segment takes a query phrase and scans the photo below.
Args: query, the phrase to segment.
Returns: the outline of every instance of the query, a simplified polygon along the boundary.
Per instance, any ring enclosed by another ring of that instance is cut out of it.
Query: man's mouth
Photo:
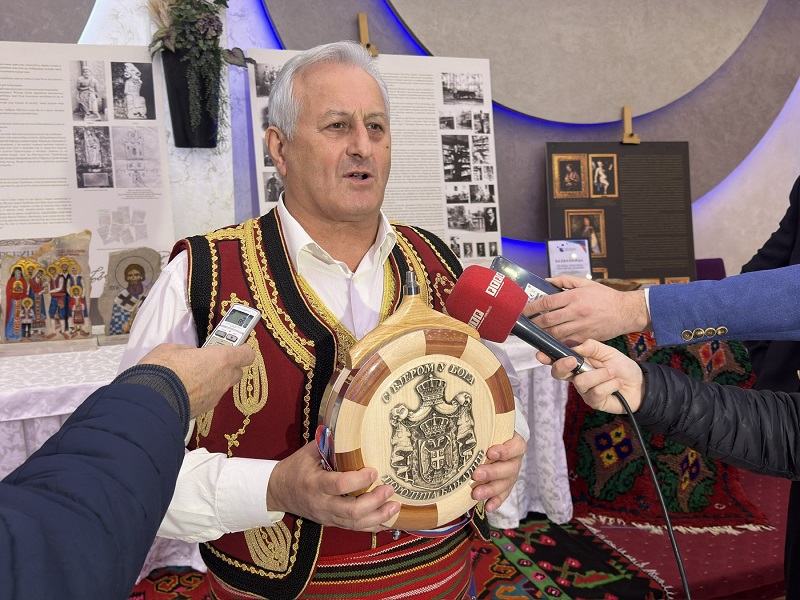
[[[365,180],[369,178],[369,174],[367,173],[360,173],[356,172],[358,173],[351,173],[348,177],[361,180]]]

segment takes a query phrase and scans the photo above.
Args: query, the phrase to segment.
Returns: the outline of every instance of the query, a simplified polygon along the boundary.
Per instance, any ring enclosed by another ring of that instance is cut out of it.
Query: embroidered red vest
[[[189,448],[201,447],[232,456],[282,460],[314,438],[319,407],[329,379],[355,339],[331,315],[310,287],[293,271],[285,247],[276,210],[257,219],[176,243],[172,255],[186,249],[189,254],[189,298],[201,345],[232,302],[258,307],[263,317],[249,342],[256,352],[255,363],[246,369],[242,380],[225,395],[214,410],[198,418]],[[201,545],[201,553],[210,571],[233,588],[269,598],[293,598],[300,594],[313,573],[317,557],[365,551],[391,541],[391,533],[373,534],[321,526],[313,521],[289,515],[271,527],[230,534]],[[407,270],[414,270],[426,303],[440,312],[462,268],[452,251],[436,236],[418,228],[394,224],[398,241],[386,263],[382,318],[393,312],[401,301],[403,279]],[[481,514],[477,524],[485,532],[485,520]]]

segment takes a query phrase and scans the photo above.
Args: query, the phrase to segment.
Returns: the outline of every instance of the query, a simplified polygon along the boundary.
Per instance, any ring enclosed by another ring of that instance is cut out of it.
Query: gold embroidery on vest
[[[206,542],[202,544],[215,556],[222,561],[230,565],[255,575],[272,579],[283,578],[286,573],[267,571],[263,568],[258,568],[241,562],[223,553],[213,546],[211,542]],[[289,551],[288,568],[287,572],[291,572],[297,560],[297,553],[300,535],[303,525],[303,518],[297,518],[296,523],[295,530],[292,535],[291,540],[291,546]],[[315,565],[319,554],[319,544],[315,550],[313,561]],[[285,527],[282,521],[280,523]]]
[[[255,356],[254,363],[243,368],[243,377],[233,388],[233,399],[235,407],[245,416],[241,428],[234,434],[223,434],[228,443],[227,450],[227,457],[233,456],[232,448],[239,446],[238,437],[244,435],[246,429],[251,421],[250,417],[264,408],[268,397],[268,379],[265,365],[254,330],[250,332],[247,343],[254,350]]]
[[[432,299],[431,284],[427,271],[416,249],[400,232],[395,229],[397,240],[397,244],[406,258],[409,264],[409,268],[412,269],[420,286],[420,296],[427,304],[429,308],[433,307]],[[403,279],[405,274],[400,274]]]
[[[308,348],[314,346],[313,340],[308,340],[296,332],[295,324],[285,312],[279,307],[277,290],[273,281],[268,278],[267,261],[264,253],[262,233],[257,218],[246,222],[247,233],[244,237],[243,258],[245,266],[245,270],[257,307],[262,313],[266,325],[273,334],[280,345],[285,348],[304,369],[309,370],[314,368],[315,362],[315,357]],[[253,275],[253,266],[257,268],[258,276]]]
[[[286,571],[289,561],[289,551],[291,540],[291,533],[286,525],[280,520],[271,527],[262,527],[249,529],[243,533],[252,559],[255,564],[266,569],[281,572]]]

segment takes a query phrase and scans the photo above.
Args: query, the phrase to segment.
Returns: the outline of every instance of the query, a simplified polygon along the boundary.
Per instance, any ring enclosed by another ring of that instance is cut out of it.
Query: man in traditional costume
[[[378,473],[372,468],[337,473],[322,470],[314,438],[320,404],[334,369],[342,364],[347,350],[400,305],[403,277],[410,269],[416,274],[422,299],[439,312],[462,269],[445,242],[420,228],[390,223],[381,210],[391,157],[388,92],[368,51],[355,42],[340,42],[306,50],[285,63],[270,94],[266,145],[286,188],[276,207],[265,215],[228,228],[181,241],[139,311],[121,366],[125,369],[158,341],[201,344],[234,301],[259,308],[263,318],[248,341],[257,352],[254,364],[214,410],[198,418],[172,506],[159,534],[199,542],[215,599],[326,597],[346,598],[385,597],[387,592],[414,598],[469,599],[472,582],[470,551],[474,530],[486,532],[485,512],[497,509],[516,482],[525,446],[527,424],[519,418],[513,438],[486,451],[491,462],[474,470],[476,511],[430,534],[388,530],[382,525],[400,511],[391,487],[383,484],[357,497],[346,494],[370,487]],[[506,356],[499,350],[513,382],[518,383]]]

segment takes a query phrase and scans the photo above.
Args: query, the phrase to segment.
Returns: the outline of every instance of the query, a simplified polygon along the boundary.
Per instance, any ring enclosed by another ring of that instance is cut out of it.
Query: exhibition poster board
[[[549,235],[551,239],[582,238],[588,241],[594,277],[634,280],[643,284],[687,282],[696,278],[689,176],[689,151],[687,142],[652,142],[635,145],[610,142],[572,142],[568,143],[547,143],[547,180]]]
[[[109,252],[147,246],[165,254],[175,242],[167,157],[161,75],[145,47],[0,42],[0,229],[0,252],[24,255],[34,252],[43,240],[91,230],[89,262],[96,297],[102,290]]]

